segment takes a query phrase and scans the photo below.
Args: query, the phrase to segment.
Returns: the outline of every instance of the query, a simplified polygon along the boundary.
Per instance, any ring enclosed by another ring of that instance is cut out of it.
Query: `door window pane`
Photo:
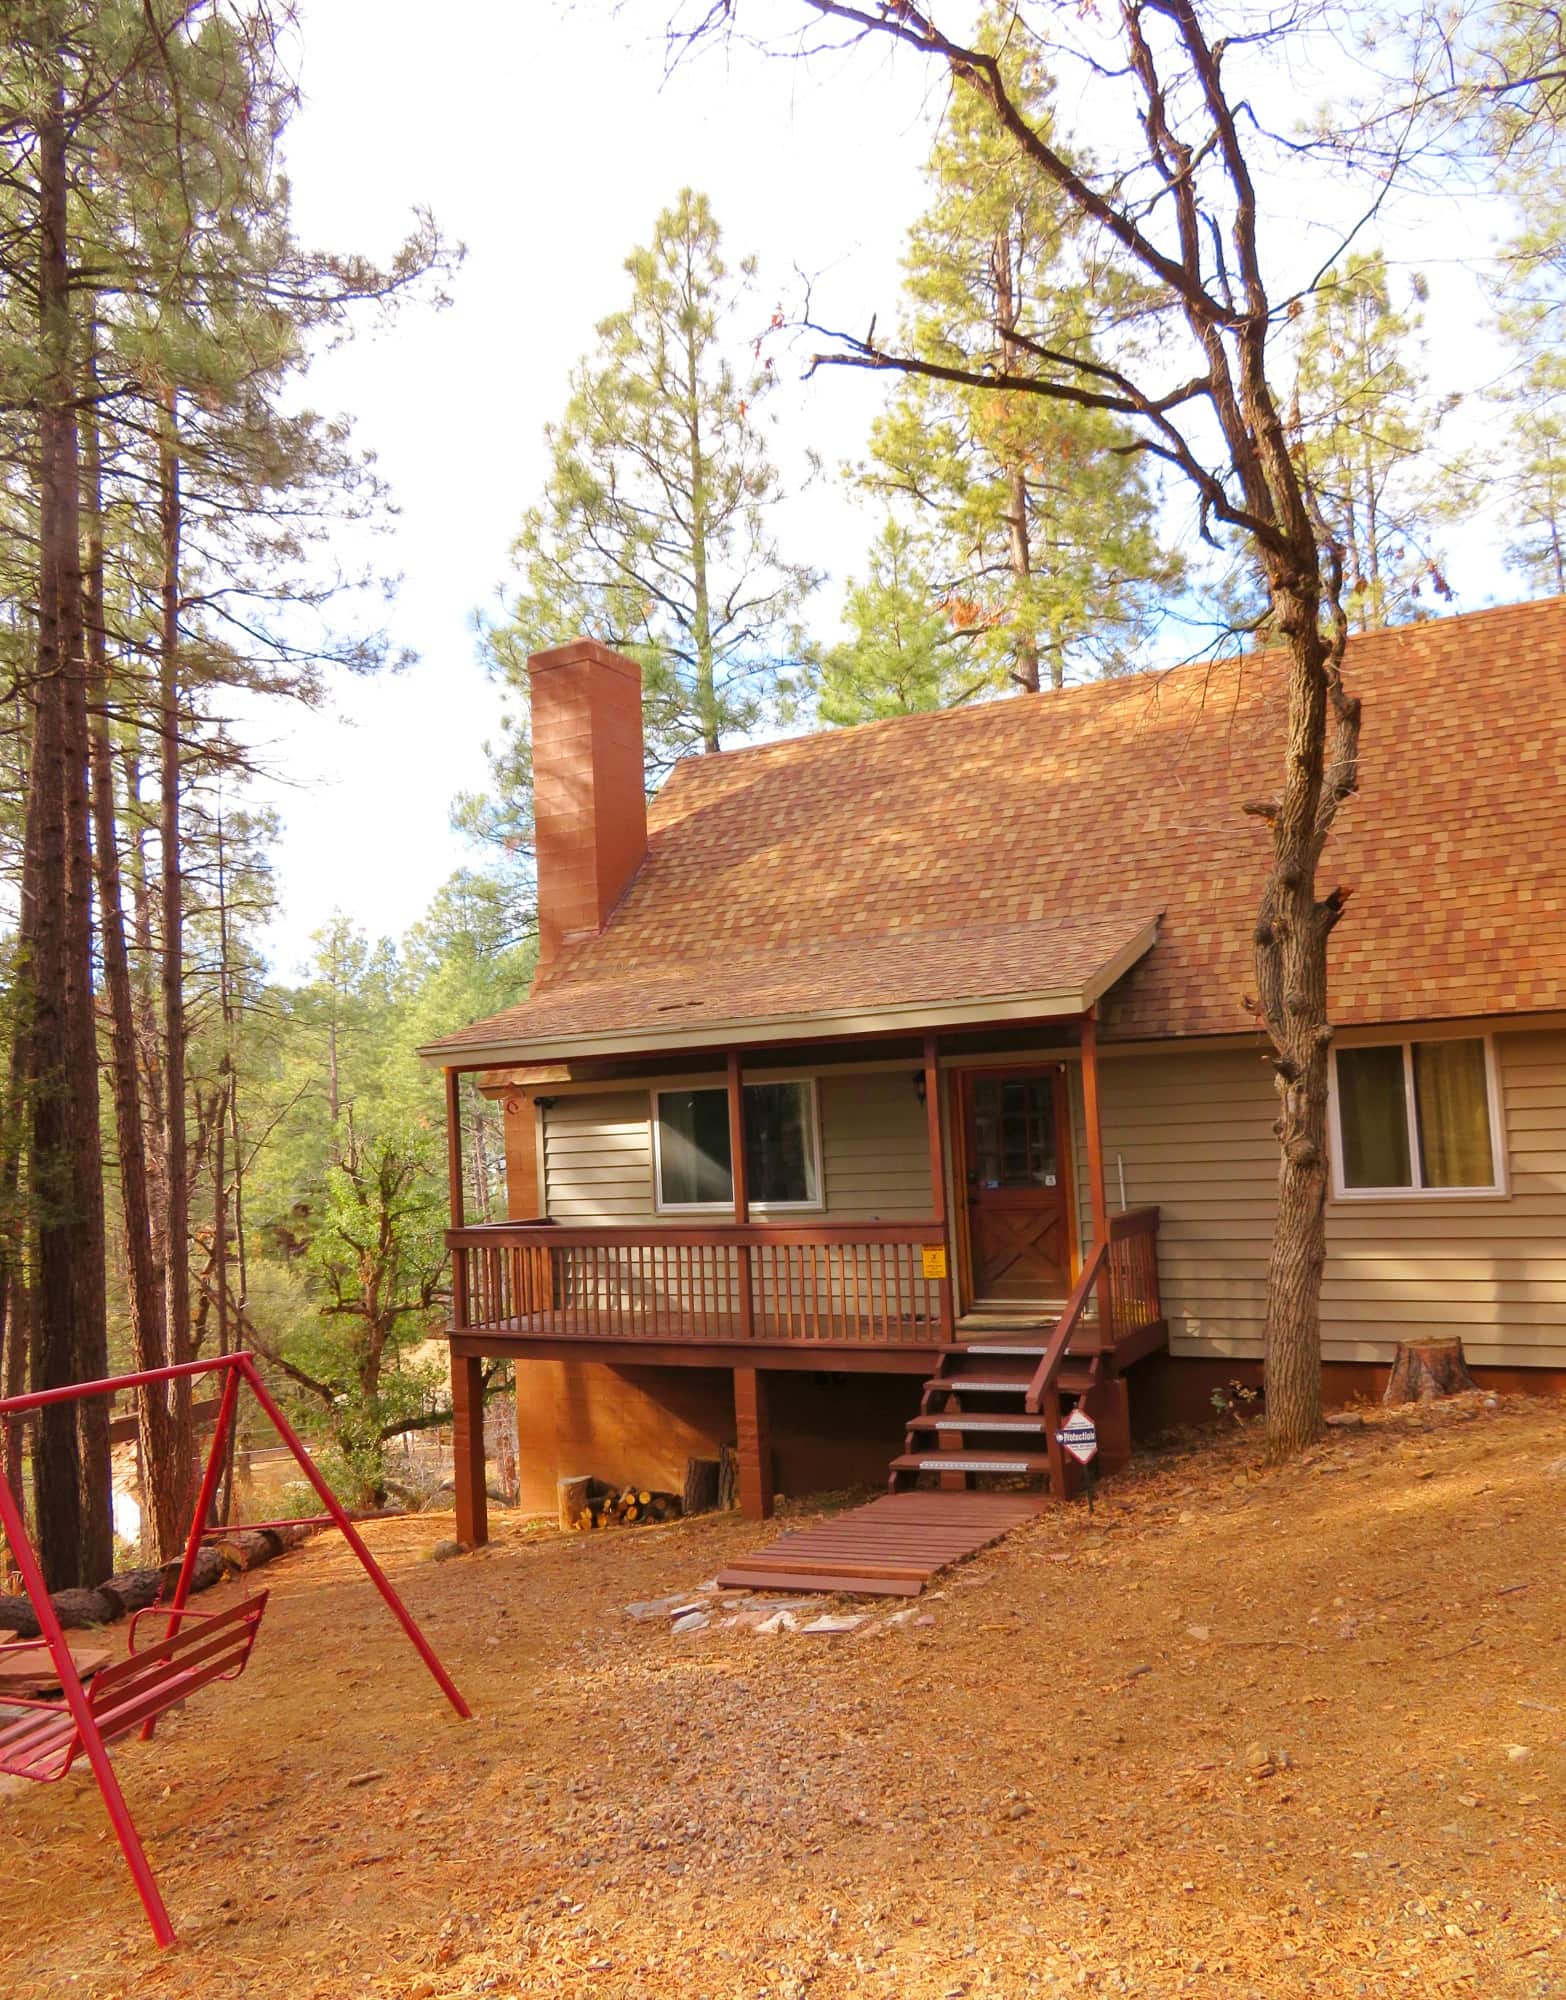
[[[1485,1053],[1482,1039],[1414,1043],[1412,1055],[1422,1185],[1433,1188],[1474,1188],[1494,1185],[1494,1167]]]
[[[1402,1188],[1413,1186],[1402,1045],[1364,1048],[1344,1048],[1337,1052],[1337,1077],[1344,1186],[1350,1188]]]
[[[1057,1172],[1053,1087],[1050,1077],[1007,1079],[974,1078],[973,1084],[974,1163],[978,1184],[985,1189],[1015,1189],[1054,1185]]]

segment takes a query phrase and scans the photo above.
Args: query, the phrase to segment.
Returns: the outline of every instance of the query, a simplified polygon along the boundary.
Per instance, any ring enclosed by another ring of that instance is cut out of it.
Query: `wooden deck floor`
[[[1049,1502],[1042,1493],[950,1493],[907,1492],[885,1496],[835,1518],[787,1535],[720,1572],[717,1581],[727,1587],[789,1591],[916,1596],[937,1572],[976,1553],[1039,1513]]]

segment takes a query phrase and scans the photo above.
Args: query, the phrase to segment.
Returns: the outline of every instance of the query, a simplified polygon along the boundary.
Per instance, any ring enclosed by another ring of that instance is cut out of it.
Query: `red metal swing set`
[[[0,1421],[41,1407],[182,1377],[222,1374],[223,1386],[213,1436],[173,1598],[135,1614],[129,1624],[129,1656],[83,1683],[53,1606],[19,1506],[6,1481],[0,1478],[0,1521],[38,1619],[41,1637],[0,1650],[48,1647],[62,1692],[58,1699],[26,1699],[7,1694],[4,1702],[27,1712],[0,1723],[0,1772],[46,1782],[63,1777],[80,1754],[87,1758],[159,1946],[172,1945],[175,1933],[105,1746],[139,1728],[144,1740],[152,1735],[158,1715],[211,1681],[237,1678],[247,1665],[267,1602],[265,1591],[215,1614],[187,1608],[190,1584],[210,1516],[240,1388],[247,1386],[328,1510],[311,1524],[337,1526],[457,1714],[469,1720],[471,1710],[257,1373],[251,1353],[241,1353],[0,1399]],[[142,1622],[164,1623],[161,1637],[140,1638]]]

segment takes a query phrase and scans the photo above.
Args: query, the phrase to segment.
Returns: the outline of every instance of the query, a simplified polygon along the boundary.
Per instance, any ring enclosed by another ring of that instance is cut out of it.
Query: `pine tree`
[[[974,658],[963,623],[940,606],[923,563],[923,553],[913,532],[890,515],[870,553],[867,579],[850,585],[846,608],[850,637],[825,653],[821,671],[817,709],[825,722],[842,726],[895,715],[956,706],[990,687],[990,675]]]
[[[1426,390],[1414,346],[1421,324],[1419,312],[1395,306],[1385,257],[1380,253],[1352,258],[1325,277],[1312,300],[1300,351],[1295,418],[1316,503],[1344,558],[1346,603],[1355,627],[1363,632],[1420,616],[1435,599],[1451,596],[1437,542],[1442,519],[1453,511],[1452,488],[1439,495],[1424,472],[1432,437],[1456,399],[1437,403]],[[1415,306],[1425,294],[1418,277],[1412,287]]]
[[[757,419],[768,373],[741,344],[755,329],[754,264],[746,259],[732,276],[721,253],[719,229],[706,196],[687,190],[655,222],[652,240],[629,257],[630,303],[598,326],[596,348],[574,371],[565,414],[546,434],[550,465],[543,498],[526,513],[512,555],[521,585],[504,622],[485,633],[490,664],[517,691],[524,689],[527,654],[587,634],[637,658],[643,669],[649,766],[657,772],[690,752],[710,751],[758,726],[790,697],[793,668],[806,651],[796,615],[816,580],[809,568],[784,560],[770,523],[781,489]],[[528,786],[525,724],[515,719],[493,762],[505,805],[482,826],[525,844],[529,822],[510,805]]]
[[[1129,431],[1100,412],[928,377],[907,377],[872,431],[870,461],[859,474],[865,486],[894,505],[919,535],[933,591],[971,662],[951,683],[961,697],[978,677],[990,689],[1034,690],[1125,665],[1180,577],[1180,565],[1158,544],[1155,494],[1127,447]],[[1091,354],[1098,323],[1133,323],[1139,300],[1122,282],[1090,283],[1079,253],[1079,226],[969,92],[957,92],[927,167],[930,204],[912,232],[905,260],[905,349],[938,368],[1015,374],[1039,348]],[[1053,85],[1035,57],[1012,52],[1001,11],[991,11],[982,27],[987,46],[999,47],[1018,102],[1038,130],[1051,131]]]

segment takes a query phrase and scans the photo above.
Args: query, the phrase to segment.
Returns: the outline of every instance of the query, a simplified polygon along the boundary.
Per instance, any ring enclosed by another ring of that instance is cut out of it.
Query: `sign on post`
[[[1098,1452],[1096,1426],[1079,1406],[1056,1433],[1056,1442],[1086,1467]]]
[[[941,1280],[947,1278],[947,1253],[944,1246],[921,1246],[922,1277],[927,1280]]]

